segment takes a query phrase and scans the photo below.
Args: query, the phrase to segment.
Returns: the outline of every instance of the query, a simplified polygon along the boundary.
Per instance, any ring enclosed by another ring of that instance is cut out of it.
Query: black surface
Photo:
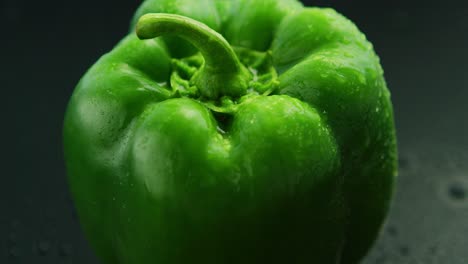
[[[365,1],[325,0],[312,2],[317,5],[333,7],[354,21],[373,43],[381,59],[393,98],[400,150],[400,176],[395,199],[387,224],[374,248],[364,263],[427,264],[437,263],[468,264],[468,136],[468,1]],[[1,0],[0,5],[0,21],[3,29],[0,36],[1,136],[2,140],[0,198],[0,263],[97,263],[79,227],[68,192],[62,153],[61,136],[62,119],[67,102],[79,78],[102,54],[110,50],[127,31],[129,19],[140,2],[136,1],[85,0],[79,1],[29,1]]]

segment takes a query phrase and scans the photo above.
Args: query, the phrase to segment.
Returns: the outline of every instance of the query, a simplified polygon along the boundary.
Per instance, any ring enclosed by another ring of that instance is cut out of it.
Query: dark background
[[[400,176],[393,206],[385,228],[377,244],[364,263],[427,264],[437,263],[468,264],[468,119],[468,1],[376,1],[322,0],[303,3],[333,7],[354,21],[373,44],[382,61],[394,105],[400,152]],[[83,0],[77,1],[56,0],[42,1],[0,0],[0,53],[1,121],[0,218],[0,263],[97,263],[80,229],[68,191],[61,144],[61,127],[66,104],[79,78],[102,54],[110,50],[128,31],[128,22],[140,1]]]

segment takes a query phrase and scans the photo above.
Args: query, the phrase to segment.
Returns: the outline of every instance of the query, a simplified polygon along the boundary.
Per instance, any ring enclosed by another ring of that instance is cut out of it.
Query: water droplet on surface
[[[409,160],[405,157],[399,157],[398,161],[399,165],[399,168],[402,169],[407,169],[409,166]]]
[[[408,246],[401,246],[399,249],[400,254],[403,256],[408,256],[410,254],[410,250]]]
[[[456,208],[468,208],[468,179],[463,175],[459,175],[451,179],[444,180],[439,187],[439,194],[441,198],[451,206],[453,206]]]
[[[387,228],[387,233],[388,231],[389,235],[393,236],[397,236],[398,232],[399,231],[395,228],[397,227],[391,226],[390,226]]]
[[[436,255],[438,250],[437,246],[432,246],[428,248],[428,251],[430,255]]]
[[[360,83],[365,85],[366,83],[367,85],[367,80],[365,76],[361,74],[359,74],[358,77],[358,79]]]
[[[448,189],[450,197],[455,200],[461,200],[465,199],[467,195],[467,191],[465,188],[465,187],[458,183],[454,183],[450,185],[449,185]]]
[[[354,57],[353,54],[352,54],[348,52],[344,52],[344,54],[343,55],[347,58],[353,58]]]
[[[48,241],[44,240],[40,241],[39,241],[37,245],[37,250],[39,255],[43,256],[47,255],[48,252],[50,248],[50,243]]]

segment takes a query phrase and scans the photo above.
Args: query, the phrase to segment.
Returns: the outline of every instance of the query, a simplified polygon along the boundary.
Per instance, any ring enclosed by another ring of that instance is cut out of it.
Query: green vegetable
[[[144,2],[136,14],[131,33],[92,66],[78,84],[67,109],[64,126],[64,145],[70,185],[81,222],[92,247],[104,263],[146,264],[229,263],[357,263],[374,243],[387,213],[397,172],[396,142],[391,102],[379,61],[371,45],[353,23],[331,9],[308,8],[293,0],[157,0]]]

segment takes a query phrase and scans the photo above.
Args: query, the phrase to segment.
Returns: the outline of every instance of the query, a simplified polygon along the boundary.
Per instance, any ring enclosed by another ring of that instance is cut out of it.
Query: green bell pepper
[[[80,80],[69,103],[64,122],[64,148],[70,187],[83,228],[98,257],[105,263],[157,264],[194,263],[357,263],[374,243],[388,211],[397,170],[396,140],[390,96],[379,61],[371,45],[351,21],[331,9],[304,7],[296,0],[147,0],[137,11],[130,33],[111,51],[99,59]]]

